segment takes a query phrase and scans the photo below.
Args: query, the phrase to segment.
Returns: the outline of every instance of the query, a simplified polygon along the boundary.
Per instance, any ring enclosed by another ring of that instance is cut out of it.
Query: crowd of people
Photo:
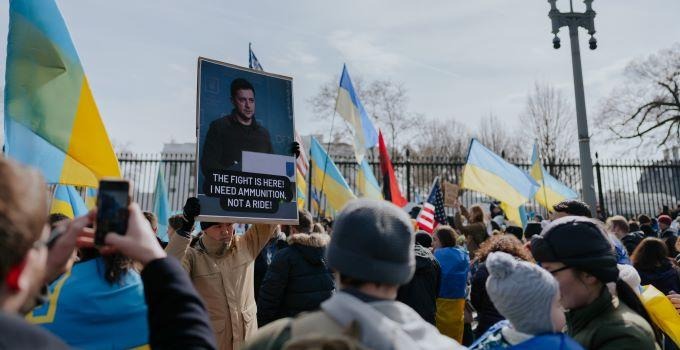
[[[125,349],[129,348],[218,349],[678,349],[680,339],[644,297],[651,287],[663,295],[663,305],[680,319],[679,213],[669,211],[630,218],[614,216],[602,221],[591,218],[591,208],[576,199],[556,204],[548,221],[540,217],[523,227],[508,222],[499,206],[455,206],[448,225],[439,224],[432,234],[419,230],[415,221],[403,210],[386,201],[353,200],[332,220],[316,221],[307,211],[300,209],[298,225],[253,224],[241,235],[235,234],[234,223],[196,222],[201,209],[197,198],[188,199],[181,214],[169,218],[167,244],[157,239],[158,220],[132,202],[126,235],[107,234],[104,247],[93,245],[95,212],[73,219],[48,213],[47,187],[37,172],[0,157],[0,267],[0,349]]]

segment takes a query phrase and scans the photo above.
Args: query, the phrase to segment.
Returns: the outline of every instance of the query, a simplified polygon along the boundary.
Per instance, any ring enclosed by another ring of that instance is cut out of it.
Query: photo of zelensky
[[[196,189],[201,208],[199,219],[214,221],[235,221],[247,223],[288,223],[297,220],[295,180],[295,159],[293,154],[294,126],[292,103],[292,79],[202,58],[198,58],[197,145]]]

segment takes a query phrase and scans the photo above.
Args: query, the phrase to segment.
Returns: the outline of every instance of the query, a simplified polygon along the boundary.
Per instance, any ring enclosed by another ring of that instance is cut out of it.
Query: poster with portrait
[[[295,160],[293,152],[294,130],[292,78],[271,74],[200,57],[198,61],[196,190],[201,207],[201,213],[197,220],[219,222],[297,224],[295,174]]]

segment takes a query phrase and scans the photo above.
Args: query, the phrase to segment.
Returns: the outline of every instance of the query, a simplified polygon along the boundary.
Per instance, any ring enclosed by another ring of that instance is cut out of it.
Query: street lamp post
[[[587,120],[580,52],[578,32],[579,27],[585,28],[590,36],[589,46],[592,51],[597,48],[597,42],[593,35],[595,34],[594,19],[596,13],[592,9],[592,0],[584,0],[586,11],[582,13],[573,12],[573,0],[570,0],[570,11],[562,13],[556,7],[556,0],[548,0],[551,6],[549,16],[552,22],[553,44],[555,49],[560,49],[560,39],[557,35],[561,27],[568,27],[570,37],[575,96],[581,169],[583,198],[586,203],[590,206],[594,216],[596,216],[597,205],[595,193],[592,162],[590,150],[590,143]]]

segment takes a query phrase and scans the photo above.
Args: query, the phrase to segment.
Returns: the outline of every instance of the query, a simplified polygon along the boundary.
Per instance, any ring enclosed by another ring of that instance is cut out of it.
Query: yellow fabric
[[[513,207],[518,207],[530,200],[521,194],[511,186],[502,178],[494,174],[479,167],[470,164],[466,164],[463,171],[461,184],[461,188],[466,189],[474,190],[485,194],[502,202],[505,202]]]
[[[350,95],[348,91],[340,87],[336,104],[336,110],[340,116],[348,122],[352,127],[354,131],[354,144],[355,156],[358,162],[360,163],[365,155],[366,145],[363,129],[361,122],[361,114],[357,108],[353,103]]]
[[[71,219],[75,218],[74,217],[74,214],[73,209],[70,203],[54,198],[51,205],[50,214],[60,213],[61,214],[65,215]]]
[[[356,178],[357,186],[357,191],[361,198],[366,198],[378,200],[382,200],[383,198],[381,190],[379,187],[377,188],[367,179],[363,168],[359,167]]]
[[[322,181],[323,183],[323,194],[326,200],[327,208],[322,208],[328,211],[340,212],[348,201],[356,198],[356,196],[347,188],[333,179],[333,177],[329,175],[324,179],[323,163],[319,166],[314,161],[313,163],[312,172],[313,170],[312,179],[313,186],[319,191],[322,187]]]
[[[547,209],[552,212],[554,205],[566,199],[565,196],[555,191],[539,182],[541,186],[534,196],[535,200],[541,205]]]
[[[462,343],[462,340],[464,328],[464,315],[465,299],[455,299],[437,298],[436,303],[437,308],[436,317],[436,326],[440,333],[456,340],[457,342]]]
[[[509,221],[518,226],[523,227],[523,220],[522,222],[520,211],[518,207],[513,207],[508,204],[504,202],[501,202],[500,206],[501,208],[508,218]]]
[[[649,314],[656,326],[664,332],[676,345],[680,346],[680,315],[668,298],[661,292],[652,285],[643,286],[643,291],[641,295],[641,299],[645,308]]]
[[[307,189],[308,185],[305,179],[302,175],[299,170],[296,169],[296,177],[297,199],[297,205],[299,209],[304,209],[307,198]]]
[[[67,156],[62,176],[63,183],[82,185],[93,187],[98,187],[97,180],[103,177],[121,177],[118,161],[103,124],[86,78],[84,78],[80,98],[75,117],[74,124],[67,154],[73,158],[70,162]],[[81,167],[76,171],[68,172],[73,163],[80,163]],[[83,172],[85,167],[92,175],[86,176]]]
[[[70,276],[71,271],[69,271],[64,274],[60,278],[56,284],[53,292],[49,296],[49,305],[48,310],[46,314],[41,316],[34,316],[32,312],[26,315],[25,319],[30,323],[35,324],[39,324],[50,323],[54,322],[58,302],[61,290],[66,281]]]

